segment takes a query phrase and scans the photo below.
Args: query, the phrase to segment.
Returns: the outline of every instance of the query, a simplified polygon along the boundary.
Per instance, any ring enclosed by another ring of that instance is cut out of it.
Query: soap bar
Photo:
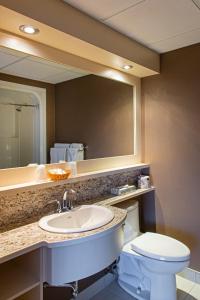
[[[123,186],[112,188],[111,189],[111,194],[116,195],[120,195],[128,193],[133,191],[136,190],[136,186],[134,185],[128,185],[128,184]]]

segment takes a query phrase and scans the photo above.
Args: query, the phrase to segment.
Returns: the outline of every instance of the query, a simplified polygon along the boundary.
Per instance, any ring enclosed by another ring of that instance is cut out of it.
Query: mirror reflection
[[[0,48],[0,168],[7,168],[25,166],[31,163],[44,163],[57,162],[61,160],[72,161],[133,154],[133,87],[124,83],[95,75],[79,69],[49,61],[4,48]]]

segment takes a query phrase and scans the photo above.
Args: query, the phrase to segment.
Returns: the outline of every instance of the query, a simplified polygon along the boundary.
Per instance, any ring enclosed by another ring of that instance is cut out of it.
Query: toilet
[[[125,241],[118,265],[118,282],[122,289],[137,299],[142,300],[176,300],[176,273],[180,272],[189,265],[190,257],[190,251],[188,247],[176,239],[161,234],[146,232],[148,233],[141,234],[139,228],[139,216],[138,201],[135,204],[127,208],[127,216],[124,227],[124,241]]]

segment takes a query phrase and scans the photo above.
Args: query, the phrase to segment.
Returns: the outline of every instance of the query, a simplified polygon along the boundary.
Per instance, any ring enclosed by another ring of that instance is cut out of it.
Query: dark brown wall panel
[[[82,77],[65,82],[56,85],[56,141],[69,143],[76,142],[80,142],[89,146],[86,154],[87,159],[133,154],[133,87],[120,82],[92,75]]]
[[[156,188],[156,213],[157,231],[175,237],[188,245],[192,252],[191,267],[200,271],[200,198],[199,194],[200,178],[199,174],[200,170],[200,43],[192,46],[184,48],[161,55],[161,74],[142,79],[142,84],[144,143],[144,159],[150,163],[153,183]]]

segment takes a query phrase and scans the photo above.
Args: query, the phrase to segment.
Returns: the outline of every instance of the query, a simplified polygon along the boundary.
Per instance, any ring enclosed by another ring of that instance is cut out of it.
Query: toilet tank
[[[137,202],[132,205],[125,208],[127,211],[127,217],[125,221],[124,230],[124,242],[125,244],[130,241],[136,237],[140,234],[139,221],[139,209],[138,202]]]

